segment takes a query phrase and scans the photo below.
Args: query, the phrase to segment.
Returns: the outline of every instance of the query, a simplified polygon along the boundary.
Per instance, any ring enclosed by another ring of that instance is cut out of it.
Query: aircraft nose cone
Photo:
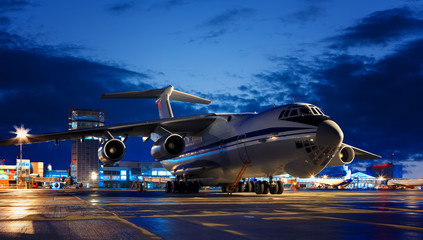
[[[316,141],[318,145],[329,146],[338,146],[342,143],[343,139],[344,136],[342,131],[340,128],[334,121],[330,120],[325,120],[319,124],[316,136]]]

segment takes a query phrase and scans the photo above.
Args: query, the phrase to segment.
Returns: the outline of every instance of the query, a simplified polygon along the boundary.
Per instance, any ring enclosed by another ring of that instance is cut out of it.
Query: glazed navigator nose
[[[330,146],[338,146],[342,143],[343,139],[344,136],[342,131],[340,128],[334,121],[330,120],[325,120],[319,124],[316,136],[316,141],[317,145]]]

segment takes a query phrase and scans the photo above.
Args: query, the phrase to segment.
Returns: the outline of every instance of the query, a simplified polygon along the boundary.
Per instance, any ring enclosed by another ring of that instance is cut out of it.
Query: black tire
[[[252,192],[252,186],[251,181],[250,183],[249,181],[245,183],[245,187],[244,192]]]
[[[186,185],[186,192],[189,193],[193,193],[194,191],[194,183],[192,182],[187,182]]]
[[[282,194],[284,191],[284,183],[282,181],[278,181],[277,183],[278,185],[278,189],[277,194]]]
[[[170,189],[172,189],[171,193],[177,193],[179,190],[179,183],[177,181],[173,181],[172,184],[172,188]]]
[[[259,181],[256,182],[255,190],[256,194],[263,194],[264,190],[264,186],[263,182]]]
[[[172,182],[168,181],[167,180],[165,191],[167,193],[172,193]],[[140,186],[142,186],[141,184]]]
[[[273,182],[275,183],[271,183],[270,186],[270,193],[273,194],[277,194],[278,192],[278,187],[279,189],[277,182]]]
[[[185,182],[181,181],[178,185],[179,185],[178,192],[181,193],[186,193],[187,189],[187,186]]]
[[[268,182],[266,181],[261,182],[263,183],[263,194],[268,194],[269,192],[270,186]]]
[[[255,192],[256,184],[258,182],[254,181],[249,182],[251,183],[251,191],[249,192]]]
[[[197,181],[195,181],[194,184],[194,189],[193,193],[198,193],[201,187],[200,183]]]
[[[238,186],[237,184],[234,188],[233,192],[236,193],[234,192],[238,192]],[[230,190],[232,187],[232,185],[230,185],[229,188]]]
[[[244,192],[245,186],[244,182],[239,182],[237,186],[238,187],[237,191],[238,189],[238,192]]]

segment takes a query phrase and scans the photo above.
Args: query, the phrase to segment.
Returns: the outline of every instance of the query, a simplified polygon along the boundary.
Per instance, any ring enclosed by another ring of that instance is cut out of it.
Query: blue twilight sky
[[[212,99],[212,105],[204,106],[176,103],[172,105],[176,116],[213,112],[226,112],[261,111],[276,105],[291,103],[293,96],[299,102],[308,102],[318,105],[342,127],[347,143],[384,156],[384,160],[374,161],[355,160],[353,167],[358,170],[374,163],[384,163],[391,160],[391,153],[395,153],[394,162],[404,164],[406,177],[423,177],[423,136],[421,100],[420,96],[423,92],[423,2],[410,0],[352,1],[319,0],[281,1],[174,0],[160,1],[14,1],[2,0],[0,6],[0,138],[12,137],[13,125],[23,124],[34,133],[40,133],[67,130],[68,109],[73,108],[106,110],[106,124],[113,124],[156,119],[158,114],[153,100],[99,100],[102,93],[160,88],[172,84],[177,89]],[[24,158],[51,163],[55,169],[66,169],[70,162],[70,142],[56,146],[52,143],[28,145],[24,150]],[[149,154],[151,143],[141,144],[141,139],[131,139],[128,143],[128,152],[124,160],[153,160]],[[0,159],[6,159],[6,164],[13,164],[19,151],[17,146],[0,148]]]

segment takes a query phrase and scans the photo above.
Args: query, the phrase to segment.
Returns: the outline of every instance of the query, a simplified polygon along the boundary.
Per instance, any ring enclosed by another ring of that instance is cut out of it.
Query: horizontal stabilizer
[[[132,99],[137,98],[145,98],[156,99],[156,103],[158,104],[159,111],[159,115],[161,119],[168,118],[173,118],[173,113],[170,104],[169,100],[173,100],[177,101],[194,103],[205,104],[210,104],[211,102],[210,100],[199,97],[185,93],[175,90],[173,86],[171,85],[167,87],[162,89],[157,89],[138,91],[117,93],[105,94],[102,95],[101,98],[128,98]]]
[[[135,99],[140,98],[159,99],[168,88],[169,87],[166,88],[140,91],[126,92],[106,94],[102,94],[101,98],[122,98]],[[171,92],[169,96],[169,100],[173,100],[177,101],[194,103],[205,104],[210,104],[211,102],[210,100],[199,97],[189,94],[185,93],[175,90],[171,91]]]

